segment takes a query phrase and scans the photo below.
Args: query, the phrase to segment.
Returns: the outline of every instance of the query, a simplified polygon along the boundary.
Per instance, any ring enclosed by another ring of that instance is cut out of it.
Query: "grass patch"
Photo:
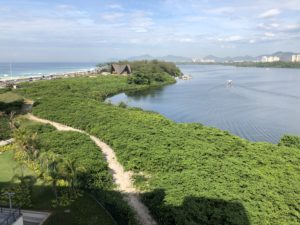
[[[7,104],[19,101],[23,101],[23,97],[16,93],[12,92],[7,92],[0,94],[0,102],[6,103]]]
[[[18,170],[19,164],[19,163],[15,161],[13,155],[13,151],[7,151],[0,154],[0,183],[10,183],[16,173],[16,170]],[[24,168],[24,175],[34,175],[34,172],[27,168]]]
[[[0,111],[3,111],[7,113],[11,111],[20,111],[21,108],[23,104],[24,99],[23,98],[23,97],[16,93],[12,92],[6,92],[2,94],[0,94]]]
[[[117,225],[114,221],[106,211],[105,209],[98,205],[96,201],[86,194],[79,198],[73,203],[68,207],[59,209],[52,214],[44,224],[45,225],[84,225]]]

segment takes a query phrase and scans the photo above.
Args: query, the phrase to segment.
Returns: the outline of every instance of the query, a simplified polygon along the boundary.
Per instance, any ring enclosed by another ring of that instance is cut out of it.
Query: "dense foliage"
[[[300,138],[299,136],[285,135],[281,138],[281,139],[279,143],[279,146],[284,146],[296,148],[300,149]]]
[[[5,114],[0,115],[0,140],[5,140],[10,138],[11,134],[10,123],[9,116]]]
[[[112,184],[111,176],[108,172],[108,168],[103,156],[96,145],[92,142],[88,136],[75,132],[59,132],[53,126],[30,122],[22,122],[20,127],[17,132],[29,137],[37,133],[36,144],[37,154],[39,158],[46,156],[44,153],[51,153],[61,160],[66,159],[71,159],[75,161],[75,166],[78,168],[82,168],[78,175],[78,186],[87,189],[109,189]]]
[[[174,63],[170,62],[160,61],[156,60],[146,61],[148,60],[144,60],[140,61],[122,61],[118,63],[123,64],[129,64],[133,72],[138,71],[146,71],[150,73],[147,75],[151,76],[153,74],[162,73],[166,73],[172,76],[177,76],[181,75],[181,71],[180,70]]]
[[[68,79],[24,84],[19,92],[28,98],[38,100],[38,104],[33,108],[33,113],[41,117],[63,123],[86,131],[101,138],[113,147],[117,154],[119,160],[127,169],[137,172],[135,184],[146,191],[143,199],[159,222],[166,225],[177,224],[183,225],[200,224],[257,225],[261,224],[268,225],[282,224],[293,225],[300,224],[300,206],[299,197],[300,175],[299,171],[300,153],[298,149],[264,143],[253,143],[214,128],[205,127],[200,124],[179,124],[165,118],[159,114],[128,108],[123,108],[104,103],[100,100],[113,93],[134,89],[138,86],[127,84],[126,78],[116,77],[100,77],[95,79],[88,78]]]
[[[256,67],[273,68],[300,68],[300,63],[298,62],[289,62],[279,61],[277,62],[247,62],[233,63],[229,63],[229,65],[232,65],[240,67]]]
[[[132,70],[132,74],[128,77],[128,83],[131,84],[145,85],[149,85],[153,83],[159,83],[164,82],[173,83],[174,81],[175,80],[170,77],[175,77],[180,75],[181,73],[179,69],[174,63],[154,60],[150,61],[122,61],[118,63],[123,64],[129,64]]]
[[[20,118],[15,122],[18,128],[15,132],[16,145],[21,146],[29,157],[29,162],[34,162],[38,164],[38,169],[42,174],[43,180],[51,183],[54,188],[54,193],[56,197],[55,205],[66,206],[73,202],[71,208],[79,204],[83,201],[80,197],[78,201],[78,194],[74,197],[74,190],[77,194],[78,189],[93,193],[104,206],[110,210],[110,212],[121,225],[136,224],[133,213],[126,204],[119,193],[112,191],[114,187],[112,181],[112,177],[108,170],[108,167],[100,150],[95,144],[87,135],[76,132],[65,132],[57,131],[54,127],[30,121],[26,119]],[[69,215],[69,219],[74,219],[74,215]],[[59,213],[54,219],[60,219]],[[78,218],[85,219],[80,217],[80,215],[77,215]],[[75,220],[80,224],[79,219]]]

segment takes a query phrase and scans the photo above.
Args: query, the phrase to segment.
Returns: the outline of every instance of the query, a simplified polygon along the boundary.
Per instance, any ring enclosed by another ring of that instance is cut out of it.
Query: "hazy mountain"
[[[213,55],[209,55],[203,58],[203,59],[208,60],[214,60],[217,62],[227,62],[246,61],[260,61],[263,56],[278,56],[283,61],[291,61],[293,55],[297,54],[298,53],[288,52],[276,52],[272,54],[268,54],[252,57],[254,56],[246,56],[228,57],[218,57]]]
[[[131,61],[146,60],[151,60],[156,59],[152,56],[147,54],[144,55],[136,56],[131,57],[126,60]]]
[[[157,58],[160,60],[166,61],[177,62],[192,62],[192,59],[187,57],[177,56],[172,55],[168,55],[166,56]]]
[[[153,60],[155,59],[164,61],[177,62],[191,62],[192,60],[191,58],[179,56],[169,55],[161,57],[156,57],[146,54],[144,55],[136,56],[128,58],[127,60],[131,61],[142,60]]]
[[[205,60],[213,60],[216,62],[228,62],[249,61],[260,61],[263,56],[278,56],[283,61],[291,61],[293,55],[298,53],[288,52],[283,52],[279,51],[272,54],[268,54],[256,56],[252,56],[246,55],[247,56],[227,57],[217,57],[219,56],[209,55],[202,58]],[[153,60],[155,59],[164,61],[177,62],[192,62],[192,58],[179,56],[169,55],[161,57],[155,57],[151,55],[147,54],[144,55],[136,56],[128,58],[126,59],[130,61],[141,60]]]
[[[281,57],[279,58],[283,61],[291,61],[292,59],[292,55],[294,55],[297,53],[289,52],[278,52],[274,53],[271,55],[276,56]]]

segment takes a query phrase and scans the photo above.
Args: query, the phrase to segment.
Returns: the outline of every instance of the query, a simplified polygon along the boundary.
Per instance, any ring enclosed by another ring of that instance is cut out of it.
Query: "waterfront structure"
[[[129,64],[123,65],[116,64],[112,64],[111,67],[111,74],[115,74],[124,75],[131,74],[131,68]]]
[[[292,55],[292,62],[300,62],[300,54],[296,55]]]
[[[261,60],[261,62],[276,62],[280,61],[280,57],[276,56],[263,56]]]

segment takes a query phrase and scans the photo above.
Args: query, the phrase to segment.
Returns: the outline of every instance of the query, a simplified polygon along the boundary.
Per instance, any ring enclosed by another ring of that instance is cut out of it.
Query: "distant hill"
[[[246,55],[247,56],[226,57],[220,57],[212,55],[209,55],[202,58],[204,60],[214,60],[214,61],[219,63],[230,62],[237,62],[248,61],[246,62],[260,61],[263,56],[276,56],[280,57],[281,61],[291,61],[292,57],[292,55],[299,54],[300,54],[300,53],[287,52],[283,52],[279,51],[272,54],[268,54],[256,56],[252,56]],[[144,55],[136,56],[125,59],[130,61],[143,60],[153,60],[155,59],[163,61],[176,62],[182,62],[186,63],[194,61],[191,59],[193,58],[179,56],[171,55],[169,55],[161,57],[155,57],[151,55],[147,54]]]
[[[292,55],[294,55],[298,53],[288,52],[278,52],[274,53],[271,55],[276,56],[280,57],[281,61],[291,61],[292,59]]]
[[[299,53],[287,52],[280,52],[280,51],[272,54],[268,54],[256,56],[255,57],[251,56],[246,56],[228,57],[218,57],[213,55],[209,55],[203,58],[203,59],[208,60],[215,60],[215,62],[229,62],[248,61],[260,61],[263,56],[276,56],[280,57],[281,61],[291,61],[292,57],[292,55],[298,54]]]
[[[164,61],[175,62],[192,62],[192,60],[191,58],[179,56],[169,55],[161,57],[156,57],[146,54],[144,55],[136,56],[128,58],[127,60],[131,61],[142,60],[153,60],[155,59]]]

